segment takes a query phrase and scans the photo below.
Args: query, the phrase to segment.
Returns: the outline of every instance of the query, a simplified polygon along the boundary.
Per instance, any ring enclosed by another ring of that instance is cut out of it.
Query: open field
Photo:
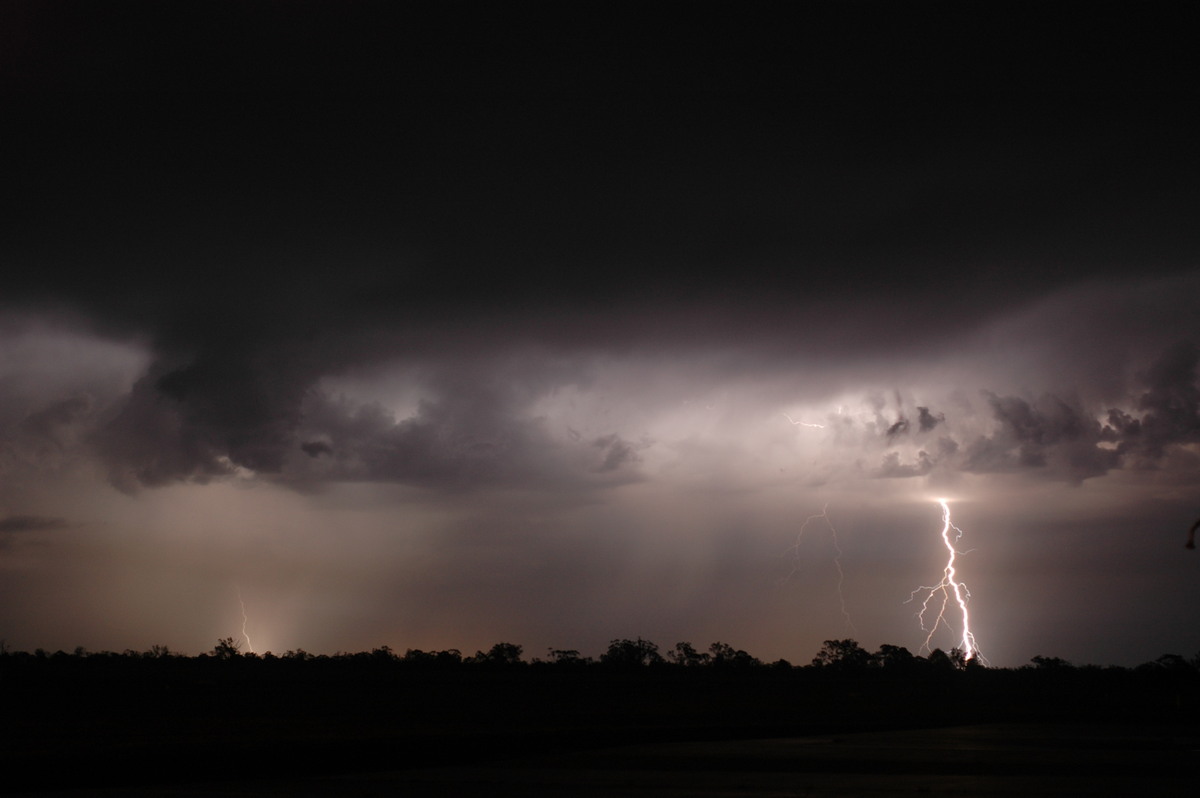
[[[450,796],[565,795],[726,796],[771,795],[1051,795],[1194,794],[1199,747],[1200,671],[1183,661],[1126,669],[1073,668],[1059,664],[1013,670],[914,664],[857,668],[747,665],[743,667],[491,665],[416,666],[388,655],[283,660],[116,656],[9,656],[0,657],[0,697],[7,712],[0,730],[0,790],[18,794],[103,795],[377,795]]]
[[[710,742],[654,743],[547,756],[531,753],[485,764],[299,778],[276,778],[175,786],[152,785],[87,791],[96,796],[385,796],[645,796],[651,798],[770,796],[1008,796],[1043,797],[1123,795],[1194,796],[1200,758],[1200,735],[1194,730],[1145,726],[983,724],[974,726],[789,738]],[[54,791],[52,795],[79,795],[82,791]]]

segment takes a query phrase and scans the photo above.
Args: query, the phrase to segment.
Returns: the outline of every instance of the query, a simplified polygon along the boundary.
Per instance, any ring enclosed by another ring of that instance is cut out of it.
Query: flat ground
[[[1200,728],[1179,726],[1030,724],[1005,724],[717,742],[654,743],[543,756],[533,753],[482,765],[426,768],[294,779],[280,778],[174,786],[159,785],[86,791],[88,796],[299,796],[443,796],[456,798],[522,796],[645,796],[649,798],[775,796],[824,798],[850,796],[1018,796],[1025,798],[1076,796],[1196,796],[1200,790]],[[85,791],[68,790],[39,794],[77,797]]]

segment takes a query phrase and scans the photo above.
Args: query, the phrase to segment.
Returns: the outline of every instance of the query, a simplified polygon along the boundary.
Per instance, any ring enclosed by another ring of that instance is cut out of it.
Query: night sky
[[[254,651],[485,648],[498,641],[599,654],[613,638],[729,643],[765,660],[809,661],[825,639],[853,637],[866,647],[925,644],[912,591],[942,578],[941,498],[950,498],[976,641],[990,663],[1016,667],[1035,655],[1122,665],[1200,651],[1200,558],[1182,545],[1200,510],[1200,149],[1187,119],[1197,99],[1173,89],[1169,48],[1131,77],[1115,65],[1081,68],[1053,37],[982,57],[954,19],[917,38],[815,12],[791,28],[724,24],[718,12],[664,26],[631,19],[553,20],[348,19],[348,4],[250,5],[240,18],[226,4],[156,19],[11,6],[6,27],[0,197],[0,637],[12,648],[203,651],[244,630]],[[957,613],[931,644],[949,650],[962,628]]]

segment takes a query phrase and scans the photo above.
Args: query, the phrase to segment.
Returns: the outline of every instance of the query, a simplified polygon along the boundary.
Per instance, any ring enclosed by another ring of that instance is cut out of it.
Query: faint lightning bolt
[[[843,552],[839,544],[838,533],[827,513],[828,502],[820,513],[811,515],[805,520],[797,534],[796,541],[789,550],[793,553],[793,568],[781,583],[789,581],[800,569],[800,546],[808,526],[818,520],[823,521],[830,531],[832,544],[835,551],[834,564],[838,575],[837,584],[837,591],[841,612],[848,629],[858,634],[847,608],[843,587],[844,583],[844,573],[841,561]]]
[[[784,411],[783,416],[792,424],[796,426],[802,426],[812,428],[816,428],[825,429],[824,425],[795,420],[788,414]]]
[[[248,620],[245,605],[239,585],[236,589],[241,611],[243,623],[242,624],[242,635],[245,639],[250,653],[256,653],[250,638],[247,632]]]
[[[922,630],[928,633],[921,650],[929,651],[933,636],[942,625],[953,632],[953,627],[945,617],[952,598],[959,608],[962,621],[962,633],[959,647],[965,660],[970,660],[978,656],[978,648],[970,626],[970,619],[967,603],[971,596],[965,585],[958,581],[955,566],[956,557],[959,553],[954,544],[960,539],[964,532],[951,522],[950,510],[946,499],[936,499],[942,509],[943,519],[942,539],[948,552],[948,557],[941,581],[933,586],[922,586],[913,591],[907,603],[914,601],[919,593],[926,591],[918,616]],[[927,614],[931,609],[931,605],[937,609],[931,626],[927,626]],[[951,529],[955,534],[952,541],[950,534]],[[939,606],[937,600],[938,593],[941,597]]]

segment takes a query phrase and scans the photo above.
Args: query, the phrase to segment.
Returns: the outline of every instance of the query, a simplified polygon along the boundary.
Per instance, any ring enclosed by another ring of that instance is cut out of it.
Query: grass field
[[[276,778],[175,786],[153,785],[85,791],[89,796],[123,796],[442,796],[503,798],[507,796],[645,796],[649,798],[772,796],[840,798],[844,796],[1019,796],[1029,798],[1072,796],[1194,796],[1200,771],[1200,734],[1171,727],[1112,725],[987,724],[971,726],[789,738],[709,742],[656,743],[546,756],[531,752],[488,764],[298,778]],[[53,791],[50,795],[83,795],[84,791]]]

